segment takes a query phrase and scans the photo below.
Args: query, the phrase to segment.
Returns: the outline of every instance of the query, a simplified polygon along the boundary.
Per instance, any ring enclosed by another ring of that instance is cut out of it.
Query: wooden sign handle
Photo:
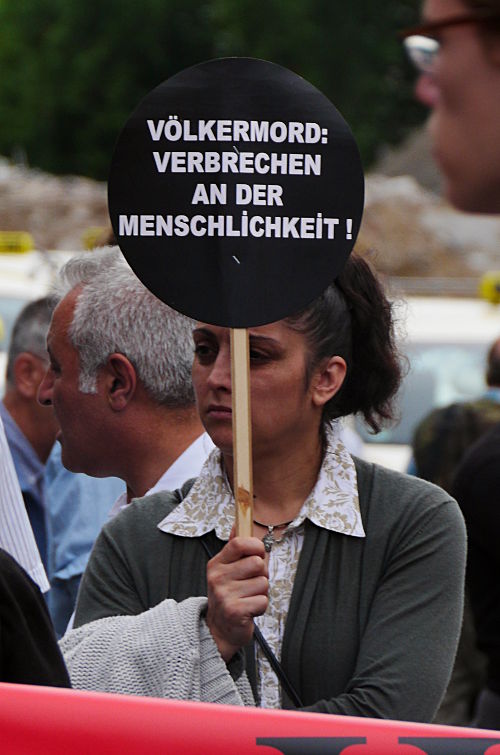
[[[245,537],[250,537],[253,533],[253,491],[252,468],[251,414],[250,399],[250,366],[248,329],[230,329],[231,348],[232,408],[233,452],[233,472],[234,492],[236,504],[236,534]]]

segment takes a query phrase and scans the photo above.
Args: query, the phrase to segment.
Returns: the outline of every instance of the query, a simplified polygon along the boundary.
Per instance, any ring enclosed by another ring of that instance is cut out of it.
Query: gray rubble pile
[[[489,270],[500,269],[500,217],[466,214],[456,211],[434,193],[422,187],[410,176],[389,177],[377,174],[367,175],[365,209],[360,237],[364,245],[374,249],[377,268],[385,273],[398,276],[451,277],[476,277]]]
[[[456,212],[432,191],[423,187],[409,175],[387,176],[377,173],[367,175],[365,211],[360,236],[360,247],[372,249],[374,262],[380,271],[394,276],[421,276],[476,277],[487,270],[500,269],[500,218],[469,215]],[[0,230],[23,230],[32,233],[37,248],[75,250],[83,248],[85,234],[89,228],[109,226],[105,184],[80,177],[57,177],[35,170],[14,166],[0,158]]]
[[[0,159],[0,230],[27,231],[31,233],[38,249],[51,249],[78,250],[83,248],[83,235],[90,227],[109,225],[105,184],[81,177],[57,177],[41,171],[10,165],[5,159]]]

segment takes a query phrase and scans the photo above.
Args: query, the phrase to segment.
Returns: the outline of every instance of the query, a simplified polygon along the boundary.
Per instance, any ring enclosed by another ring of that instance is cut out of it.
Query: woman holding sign
[[[135,655],[149,654],[159,667],[171,640],[157,612],[184,604],[201,595],[200,633],[235,680],[248,675],[256,703],[264,707],[302,707],[313,711],[431,722],[446,687],[454,657],[461,619],[466,534],[456,503],[442,490],[424,482],[351,457],[341,442],[335,420],[358,411],[375,431],[391,414],[391,402],[400,382],[400,368],[394,342],[391,307],[366,261],[353,255],[336,281],[305,311],[276,323],[250,329],[254,497],[254,537],[232,537],[234,516],[229,329],[198,323],[194,331],[195,351],[193,378],[201,418],[217,447],[197,479],[174,493],[161,493],[139,500],[106,525],[94,548],[80,591],[75,624],[81,627],[63,641],[74,685],[126,692],[129,658],[128,627],[140,621],[141,631],[130,640]],[[281,665],[290,685],[277,674],[260,646],[254,643],[254,619]],[[91,680],[89,674],[97,657],[112,677],[118,668],[122,681]],[[167,694],[146,673],[140,694]]]

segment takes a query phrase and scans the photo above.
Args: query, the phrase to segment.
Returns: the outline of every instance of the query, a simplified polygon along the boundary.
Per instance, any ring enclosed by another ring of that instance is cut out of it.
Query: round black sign
[[[197,320],[230,327],[248,327],[273,322],[299,310],[316,298],[340,271],[355,242],[363,211],[364,177],[357,147],[348,125],[329,100],[305,80],[281,66],[255,59],[233,58],[210,61],[182,71],[153,90],[138,106],[119,136],[112,160],[108,190],[110,218],[120,247],[137,276],[158,297],[177,310]]]

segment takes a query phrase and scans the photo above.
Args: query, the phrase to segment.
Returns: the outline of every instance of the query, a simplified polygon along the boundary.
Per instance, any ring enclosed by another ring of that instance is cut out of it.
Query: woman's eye
[[[198,361],[206,363],[214,358],[216,353],[216,349],[209,344],[201,343],[195,344],[194,352],[196,357]]]
[[[261,363],[267,361],[268,361],[269,357],[266,353],[254,349],[250,349],[250,360],[255,363],[257,362]]]

